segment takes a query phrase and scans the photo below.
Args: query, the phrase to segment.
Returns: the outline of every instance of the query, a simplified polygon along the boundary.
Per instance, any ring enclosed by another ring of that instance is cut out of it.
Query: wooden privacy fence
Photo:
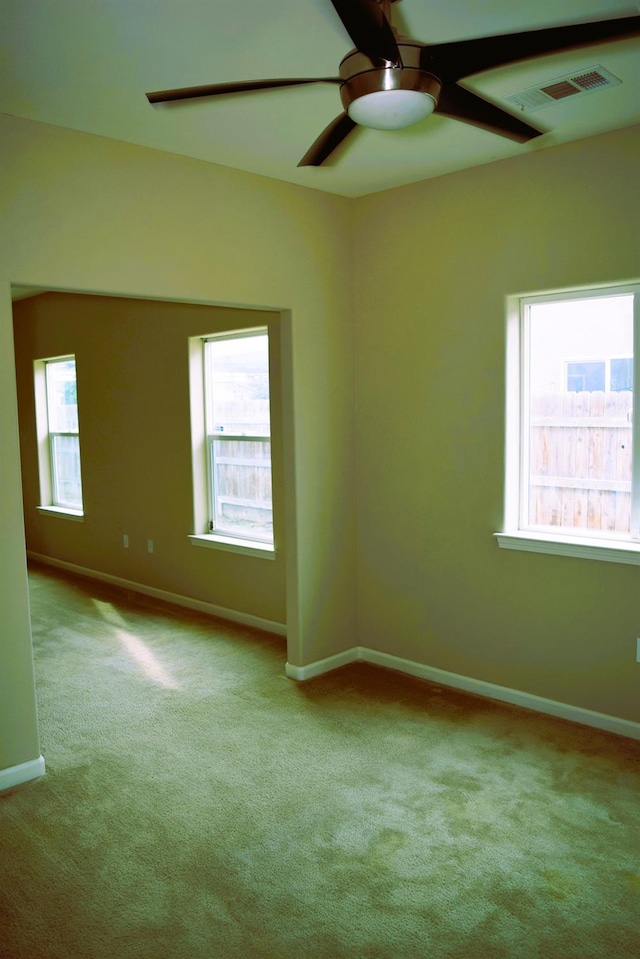
[[[218,441],[216,460],[219,497],[230,503],[251,506],[270,506],[272,495],[271,463],[270,454],[270,440],[263,441]]]
[[[271,455],[269,432],[269,398],[257,396],[244,400],[234,397],[226,402],[218,402],[215,407],[216,423],[222,428],[215,432],[212,438],[215,443],[215,486],[218,516],[216,520],[227,519],[236,526],[245,525],[253,528],[269,529],[272,522],[272,488]],[[234,434],[261,436],[266,433],[265,439],[245,440],[234,438]]]
[[[534,396],[531,401],[530,420],[529,474],[530,478],[529,519],[530,524],[608,531],[628,532],[630,527],[631,480],[631,427],[632,391],[614,392],[572,392]]]

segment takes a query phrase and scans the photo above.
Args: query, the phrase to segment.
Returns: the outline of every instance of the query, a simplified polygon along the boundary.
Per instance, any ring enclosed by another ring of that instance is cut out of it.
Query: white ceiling
[[[329,0],[2,0],[0,7],[0,112],[205,160],[337,194],[354,197],[551,146],[640,122],[640,37],[539,58],[487,72],[465,82],[472,90],[505,107],[505,96],[584,68],[599,64],[622,81],[621,85],[553,104],[524,118],[548,132],[525,146],[448,118],[433,116],[407,130],[388,132],[358,129],[322,168],[297,168],[298,161],[325,126],[342,111],[337,84],[310,85],[152,107],[145,98],[146,91],[257,78],[336,76],[339,62],[352,45]],[[402,34],[430,43],[638,13],[638,5],[609,0],[428,0],[405,0],[394,5],[394,19]]]

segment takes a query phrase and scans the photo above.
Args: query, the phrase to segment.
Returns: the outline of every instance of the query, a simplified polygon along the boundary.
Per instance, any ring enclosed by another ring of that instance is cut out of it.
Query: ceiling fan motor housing
[[[357,50],[352,51],[340,62],[339,73],[342,82],[340,93],[344,108],[356,122],[379,129],[392,129],[410,125],[432,112],[437,104],[442,82],[437,76],[420,68],[420,57],[424,44],[398,39],[398,47],[402,60],[402,67],[379,67],[366,55]],[[387,111],[388,116],[383,120],[364,119],[360,116],[365,104],[363,98],[368,97],[373,100],[372,94],[385,94],[391,91],[410,91],[409,96],[422,93],[425,97],[416,97],[419,115],[408,121],[391,109]],[[419,100],[424,104],[421,110]]]

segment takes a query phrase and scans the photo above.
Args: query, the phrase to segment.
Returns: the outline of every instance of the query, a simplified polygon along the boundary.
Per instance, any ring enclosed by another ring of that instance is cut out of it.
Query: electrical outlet
[[[148,539],[147,541],[147,545],[148,553],[151,554],[154,552],[154,543],[152,539]]]
[[[129,537],[127,533],[123,534],[123,546],[126,550],[127,549],[129,548]]]

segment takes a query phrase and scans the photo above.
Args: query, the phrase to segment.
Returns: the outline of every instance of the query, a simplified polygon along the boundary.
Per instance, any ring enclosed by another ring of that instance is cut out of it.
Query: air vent
[[[567,76],[552,79],[536,86],[505,97],[506,101],[514,105],[524,112],[532,112],[566,99],[585,95],[607,87],[620,85],[621,81],[601,66],[593,66]]]

